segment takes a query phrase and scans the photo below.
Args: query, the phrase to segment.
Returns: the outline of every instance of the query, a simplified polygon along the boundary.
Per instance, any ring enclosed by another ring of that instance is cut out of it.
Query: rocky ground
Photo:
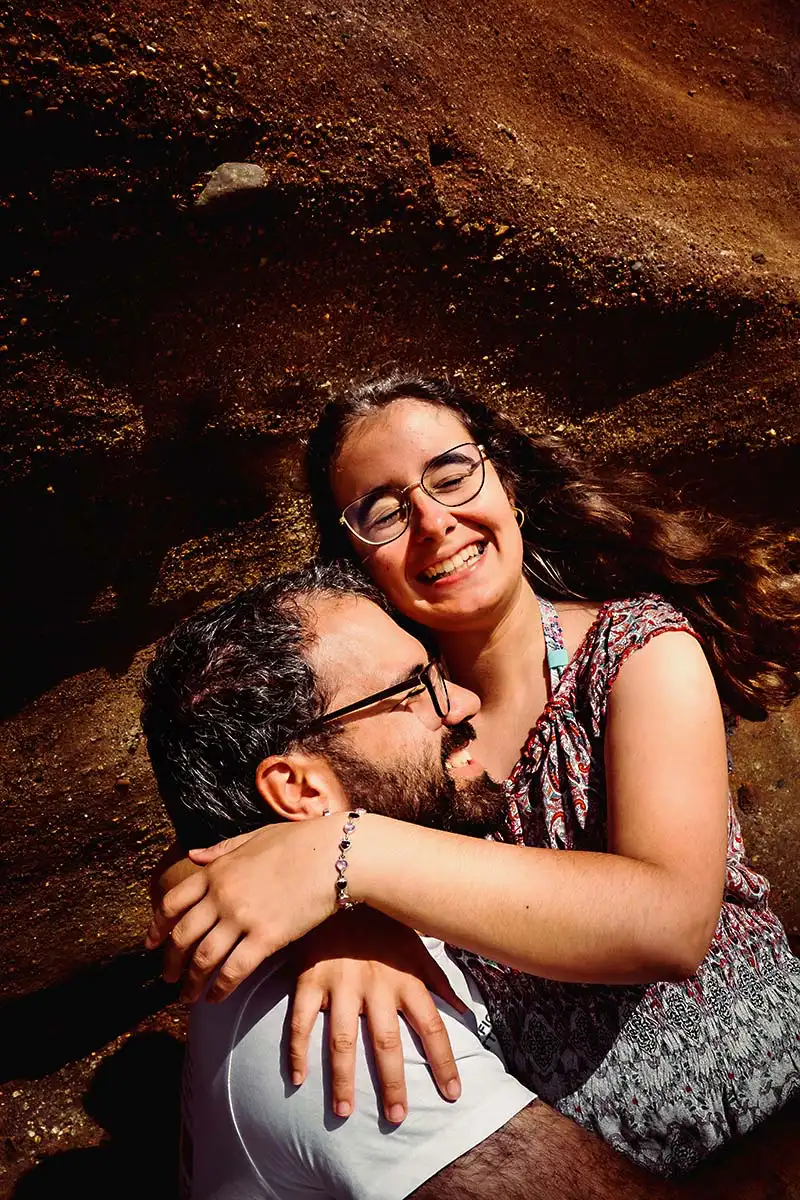
[[[740,516],[798,526],[798,291],[800,259],[798,10],[788,1],[752,0],[710,8],[692,0],[578,0],[566,7],[503,1],[477,13],[449,0],[279,5],[268,0],[156,0],[85,5],[55,2],[1,5],[3,170],[0,186],[2,419],[3,725],[0,735],[4,962],[3,1195],[40,1197],[71,1184],[87,1192],[173,1195],[174,1100],[183,1016],[139,946],[147,914],[145,878],[167,837],[138,733],[136,685],[149,645],[185,612],[304,557],[312,544],[299,470],[299,442],[331,388],[352,376],[397,363],[452,372],[512,411],[527,428],[552,430],[611,462],[646,464],[698,499]],[[752,857],[773,879],[775,904],[795,937],[800,933],[799,712],[795,709],[737,733],[735,787]],[[751,1196],[800,1196],[800,1166],[782,1124],[735,1160],[735,1179]],[[251,164],[246,174],[211,175],[225,161]]]

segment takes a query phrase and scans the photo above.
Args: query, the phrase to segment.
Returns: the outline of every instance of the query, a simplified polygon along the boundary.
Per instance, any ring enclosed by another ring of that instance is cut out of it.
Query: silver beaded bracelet
[[[366,809],[360,808],[348,812],[346,821],[343,827],[343,836],[338,848],[339,856],[334,864],[338,875],[335,884],[336,901],[338,909],[349,910],[355,907],[361,901],[354,901],[348,893],[348,886],[345,873],[348,867],[346,853],[351,847],[351,835],[355,829],[357,820],[366,813]],[[324,815],[330,815],[327,811]]]

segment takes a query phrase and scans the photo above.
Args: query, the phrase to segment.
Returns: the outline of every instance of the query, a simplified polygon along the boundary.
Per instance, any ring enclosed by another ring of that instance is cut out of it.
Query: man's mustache
[[[444,764],[451,755],[474,740],[477,737],[473,726],[467,719],[454,726],[448,728],[442,741],[442,763]]]

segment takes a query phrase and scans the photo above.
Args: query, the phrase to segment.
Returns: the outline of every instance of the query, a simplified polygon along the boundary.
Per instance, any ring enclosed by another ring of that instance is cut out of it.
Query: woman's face
[[[486,462],[484,486],[472,500],[456,508],[445,507],[417,486],[407,494],[411,510],[409,526],[401,536],[382,546],[369,546],[350,534],[354,551],[388,599],[407,616],[442,633],[492,627],[512,604],[521,586],[522,540],[508,497],[490,460]],[[386,486],[404,488],[417,483],[432,459],[461,444],[474,440],[454,412],[417,400],[399,400],[359,422],[345,439],[331,474],[332,489],[339,510],[376,489]]]

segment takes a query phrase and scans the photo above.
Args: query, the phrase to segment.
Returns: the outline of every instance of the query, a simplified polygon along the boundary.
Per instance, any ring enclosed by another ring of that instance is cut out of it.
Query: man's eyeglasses
[[[450,711],[451,703],[444,674],[440,663],[433,660],[412,675],[408,679],[320,717],[311,722],[306,728],[310,730],[314,730],[387,699],[406,693],[409,700],[427,690],[436,714],[440,721],[445,719]]]
[[[443,506],[453,508],[466,504],[480,492],[485,480],[485,450],[483,446],[465,442],[437,456],[428,463],[419,481],[404,488],[384,487],[376,489],[350,503],[340,515],[340,521],[360,540],[371,545],[384,545],[401,536],[409,526],[411,510],[408,494],[418,487]]]

